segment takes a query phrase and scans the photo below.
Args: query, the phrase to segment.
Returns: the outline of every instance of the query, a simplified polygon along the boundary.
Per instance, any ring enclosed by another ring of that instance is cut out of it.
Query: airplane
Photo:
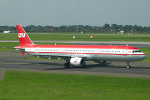
[[[131,62],[136,61],[140,61],[146,59],[146,55],[137,48],[136,47],[128,46],[107,45],[37,45],[33,43],[21,25],[16,25],[20,46],[15,46],[14,48],[21,51],[22,55],[24,55],[24,53],[34,56],[49,59],[63,59],[67,62],[65,63],[64,64],[64,68],[68,68],[72,66],[79,66],[84,67],[86,64],[85,60],[86,61],[87,61],[91,60],[96,62],[97,63],[104,63],[107,61],[120,61],[125,62],[127,63],[127,67],[128,69],[131,68],[130,63]]]

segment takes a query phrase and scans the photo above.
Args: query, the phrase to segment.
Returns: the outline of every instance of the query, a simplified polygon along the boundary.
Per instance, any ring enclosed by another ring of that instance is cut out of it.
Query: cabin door
[[[95,49],[94,52],[94,53],[97,57],[98,53],[98,49]]]
[[[129,47],[125,47],[123,52],[123,56],[127,56],[128,48]]]

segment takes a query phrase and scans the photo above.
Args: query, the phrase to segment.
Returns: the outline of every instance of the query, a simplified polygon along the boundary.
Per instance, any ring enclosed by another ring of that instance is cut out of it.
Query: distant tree
[[[110,24],[105,23],[107,24],[103,25],[104,30],[109,31],[110,27]]]
[[[31,25],[25,27],[23,28],[27,31],[25,32],[80,32],[95,33],[108,32],[112,33],[110,32],[115,32],[124,31],[126,33],[130,33],[132,29],[133,33],[135,32],[140,33],[150,33],[150,25],[149,27],[145,27],[134,25],[135,26],[130,25],[126,25],[122,26],[124,25],[110,24],[112,25],[105,23],[107,24],[105,24],[102,26],[96,26],[84,25],[86,26],[82,25],[70,25],[68,26],[64,25],[56,27],[57,26],[45,26],[37,25],[39,26]],[[8,30],[15,32],[16,32],[16,27],[14,26],[0,26],[0,32],[2,32]]]
[[[119,31],[123,31],[123,25],[118,25],[118,29]]]
[[[53,32],[55,30],[54,26],[44,26],[43,28],[45,32]]]
[[[132,28],[133,32],[138,32],[139,31],[139,27],[136,25],[135,24]]]
[[[25,27],[24,27],[27,33],[28,32],[35,32],[37,30],[35,25],[30,25]]]
[[[143,28],[144,32],[150,32],[150,25],[149,27],[145,27]]]
[[[118,25],[116,24],[112,24],[111,27],[110,27],[113,32],[118,32]]]
[[[123,29],[126,33],[130,33],[132,28],[132,25],[125,25],[123,28]]]
[[[38,30],[40,32],[44,32],[44,30],[43,26],[38,25],[36,28],[36,30]]]

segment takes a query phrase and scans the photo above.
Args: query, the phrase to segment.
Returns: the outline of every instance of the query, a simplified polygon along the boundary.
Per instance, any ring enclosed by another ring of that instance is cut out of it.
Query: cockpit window
[[[132,53],[141,53],[141,51],[139,50],[133,50]]]

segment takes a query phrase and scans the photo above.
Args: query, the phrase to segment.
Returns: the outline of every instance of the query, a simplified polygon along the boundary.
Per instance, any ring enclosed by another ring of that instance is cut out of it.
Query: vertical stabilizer
[[[24,30],[21,25],[16,25],[16,27],[18,35],[20,46],[25,45],[34,45],[34,44],[30,39],[27,34]]]

